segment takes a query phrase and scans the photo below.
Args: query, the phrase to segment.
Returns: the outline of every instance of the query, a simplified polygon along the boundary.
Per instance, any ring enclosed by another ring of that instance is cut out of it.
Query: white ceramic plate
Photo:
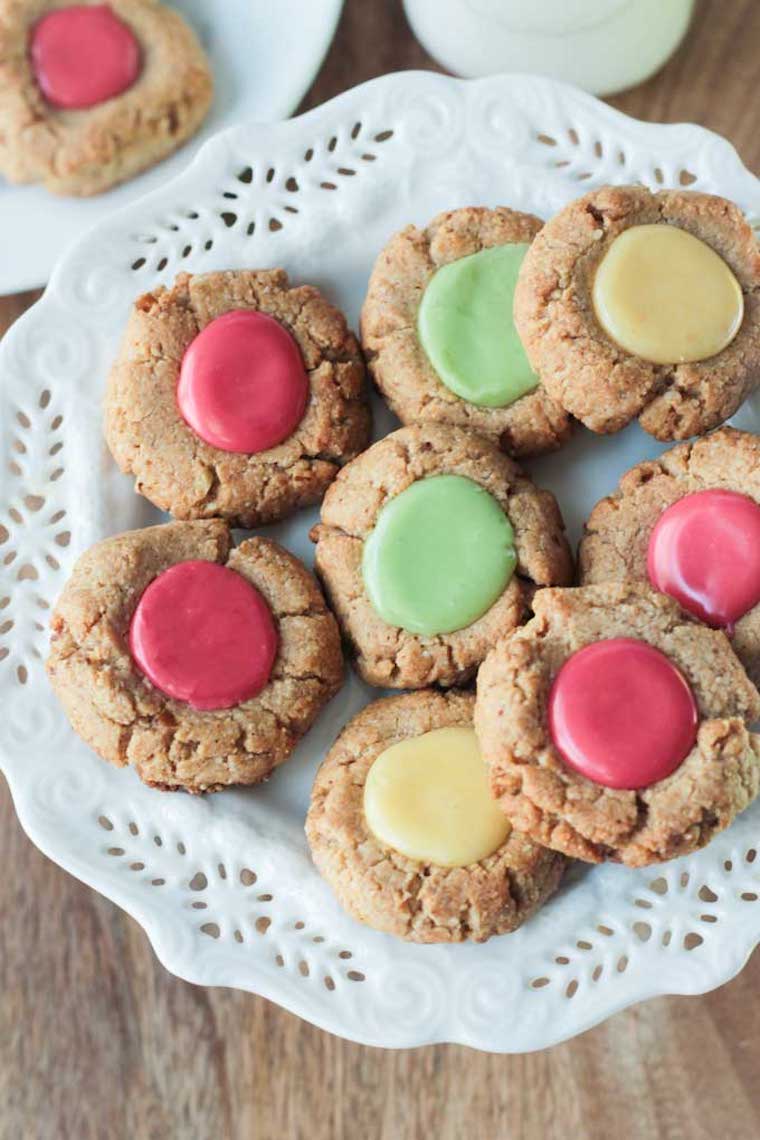
[[[0,296],[45,284],[62,252],[86,230],[181,173],[201,144],[222,129],[240,121],[265,122],[282,119],[294,110],[316,75],[332,39],[344,0],[169,0],[197,32],[210,59],[214,75],[215,91],[214,103],[200,131],[174,154],[153,168],[106,193],[87,199],[63,198],[51,194],[39,186],[12,186],[0,177]]]
[[[739,970],[760,934],[760,804],[702,852],[654,870],[575,867],[558,895],[519,932],[478,945],[424,947],[406,944],[358,925],[344,914],[310,864],[302,828],[313,773],[341,726],[371,695],[353,676],[294,756],[265,787],[201,797],[163,794],[142,786],[132,771],[108,767],[75,738],[47,686],[42,669],[48,612],[76,556],[97,538],[158,518],[115,470],[101,443],[102,386],[134,295],[185,270],[284,265],[296,280],[316,283],[344,307],[355,324],[373,257],[391,233],[410,219],[422,224],[442,208],[472,203],[502,203],[547,216],[591,185],[639,179],[653,186],[683,183],[728,195],[754,215],[760,204],[760,184],[742,166],[729,144],[697,127],[640,124],[567,87],[523,76],[466,82],[414,72],[386,77],[352,91],[295,121],[229,130],[208,144],[184,176],[99,225],[61,261],[42,300],[12,327],[0,349],[0,751],[22,826],[50,857],[124,907],[143,925],[166,968],[193,982],[234,986],[256,992],[343,1036],[387,1047],[448,1040],[504,1052],[538,1049],[579,1032],[626,1005],[655,994],[699,992],[718,985]],[[634,427],[607,439],[581,431],[561,453],[531,465],[538,481],[555,489],[574,538],[593,501],[613,488],[622,470],[660,449]],[[273,533],[311,563],[308,511]],[[760,429],[759,407],[747,404],[736,421]],[[378,430],[388,430],[391,417],[378,410]]]

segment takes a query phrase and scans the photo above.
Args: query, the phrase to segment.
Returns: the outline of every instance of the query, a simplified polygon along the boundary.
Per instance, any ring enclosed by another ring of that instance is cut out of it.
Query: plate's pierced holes
[[[593,947],[591,943],[585,940],[579,940],[576,944],[578,949],[585,951],[589,951],[593,949]]]
[[[684,889],[688,886],[690,879],[689,872],[682,872],[679,879],[680,888]]]
[[[223,863],[219,863],[217,869],[220,880],[227,880],[227,872]]]
[[[19,665],[16,672],[18,680],[21,685],[25,685],[28,680],[28,672],[27,668],[23,665]]]
[[[219,938],[221,933],[219,925],[216,923],[205,923],[200,928],[202,933],[212,938],[217,939]]]
[[[340,951],[338,956],[340,959],[347,960],[352,958],[352,954],[348,949]]]
[[[353,127],[351,131],[351,137],[354,141],[358,137],[361,131],[362,126],[361,122],[356,122]]]
[[[593,149],[594,154],[596,157],[601,159],[604,155],[604,150],[601,141],[598,140],[594,142]]]
[[[701,922],[710,923],[716,923],[718,920],[718,916],[711,914],[701,914],[699,917]]]
[[[159,887],[165,885],[166,881],[164,878],[156,878],[151,881],[151,885],[155,887]]]
[[[290,176],[287,180],[285,184],[286,190],[292,193],[299,192],[300,188],[298,182],[294,176]]]
[[[244,939],[242,932],[238,928],[233,932],[233,936],[236,942],[243,943]]]
[[[131,266],[132,270],[136,271],[140,269],[145,266],[147,260],[143,257],[140,257],[133,262]]]
[[[743,892],[740,897],[744,901],[750,902],[754,902],[758,900],[758,895],[754,892]]]
[[[550,979],[547,977],[540,977],[532,980],[530,983],[531,988],[536,989],[540,989],[550,984]]]
[[[579,987],[579,983],[576,979],[572,979],[566,988],[565,992],[565,996],[569,999],[573,998],[577,992]]]
[[[331,992],[334,992],[336,987],[335,982],[331,976],[328,975],[324,977],[323,981],[326,989]]]
[[[695,949],[702,945],[704,940],[702,936],[695,932],[688,932],[683,939],[683,948],[688,951],[694,950]]]
[[[730,860],[726,860],[724,863],[724,869],[727,873],[731,873],[733,869],[733,862]]]
[[[267,932],[271,924],[271,919],[265,916],[260,916],[255,923],[255,930],[261,935],[265,935]]]
[[[304,162],[311,162],[314,156],[314,152],[313,148],[308,148],[304,154]]]
[[[235,225],[238,219],[238,215],[231,211],[225,211],[220,214],[220,216],[226,227],[230,228]]]
[[[663,896],[668,893],[668,884],[666,879],[660,876],[651,881],[648,885],[650,890],[658,895]]]
[[[579,146],[580,140],[578,132],[573,128],[569,128],[567,131],[567,135],[570,142],[573,146]]]
[[[310,975],[309,965],[305,960],[301,960],[298,964],[299,973],[304,977],[309,977]]]
[[[107,855],[115,857],[122,857],[125,853],[124,849],[120,847],[112,847],[107,849]]]
[[[305,929],[305,923],[301,920],[299,920],[294,923],[294,929],[299,931]]]
[[[330,153],[334,152],[336,148],[338,140],[336,136],[332,136],[328,143],[327,148]]]
[[[647,942],[651,938],[652,932],[652,928],[648,922],[638,921],[633,924],[632,929],[638,939],[642,942]]]
[[[623,955],[618,960],[616,965],[616,969],[618,973],[624,973],[627,969],[629,960],[627,956]]]
[[[178,841],[176,845],[176,849],[179,854],[184,856],[186,853],[186,846],[182,841]]]
[[[678,177],[678,181],[681,186],[687,186],[691,185],[697,181],[697,176],[691,171],[685,168],[680,170]]]
[[[249,166],[240,171],[237,176],[238,180],[242,183],[249,184],[253,181],[253,169]]]
[[[128,826],[128,830],[133,837],[139,835],[139,829],[137,824],[135,821],[131,821]]]
[[[104,830],[111,831],[114,829],[114,825],[110,819],[104,815],[100,815],[97,822]]]
[[[599,963],[594,969],[591,976],[592,981],[597,982],[602,975],[603,971],[603,966]]]
[[[395,132],[391,129],[387,129],[377,133],[374,137],[374,141],[381,143],[388,141],[393,138]]]
[[[239,878],[242,884],[247,887],[254,885],[257,880],[256,874],[248,868],[243,868],[240,872]]]
[[[51,396],[51,391],[45,388],[40,395],[38,403],[41,409],[46,409],[50,402]]]
[[[361,982],[365,981],[365,975],[359,971],[354,970],[350,970],[347,974],[348,979],[354,982]]]
[[[653,174],[655,182],[659,185],[664,185],[665,179],[664,173],[661,168],[658,167],[654,169]]]
[[[745,861],[751,865],[755,860],[758,852],[754,849],[749,849],[745,855]]]
[[[196,891],[201,891],[206,889],[208,885],[208,881],[206,876],[202,871],[198,871],[189,882],[190,889]]]
[[[282,223],[276,218],[273,217],[269,219],[268,227],[271,232],[277,232],[283,228]]]
[[[266,183],[271,184],[275,177],[275,170],[272,166],[267,170],[266,177]]]
[[[557,141],[554,137],[544,133],[540,133],[536,135],[536,140],[544,146],[555,147],[557,146]]]
[[[612,929],[605,925],[598,925],[596,929],[598,932],[607,937],[613,936],[614,932]]]
[[[283,957],[281,954],[277,954],[275,958],[275,962],[278,967],[282,968],[286,965]]]
[[[669,929],[663,933],[661,941],[662,946],[666,948],[670,945],[672,938],[672,933]]]

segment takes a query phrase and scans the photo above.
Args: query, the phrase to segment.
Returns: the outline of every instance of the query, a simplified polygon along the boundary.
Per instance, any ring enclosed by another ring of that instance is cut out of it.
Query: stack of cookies
[[[760,440],[722,425],[760,380],[760,251],[751,228],[731,202],[699,193],[605,187],[572,203],[548,223],[506,208],[456,210],[394,236],[377,258],[361,313],[361,350],[342,315],[314,287],[292,287],[282,270],[185,275],[136,301],[108,386],[104,430],[113,457],[147,499],[179,520],[107,540],[82,556],[55,610],[48,673],[76,731],[99,753],[157,787],[201,792],[262,781],[289,755],[343,680],[342,645],[367,685],[404,692],[372,702],[346,725],[316,775],[305,828],[315,864],[351,915],[381,930],[419,942],[480,941],[515,929],[553,894],[570,858],[646,866],[702,847],[754,799],[760,787],[760,739],[750,731],[760,706]],[[689,440],[629,472],[588,518],[576,570],[557,502],[514,462],[562,447],[578,420],[593,432],[618,432],[634,419],[660,441]],[[318,582],[292,554],[260,535],[233,546],[229,527],[257,528],[321,501],[321,518],[312,529]],[[371,445],[364,365],[403,426]]]

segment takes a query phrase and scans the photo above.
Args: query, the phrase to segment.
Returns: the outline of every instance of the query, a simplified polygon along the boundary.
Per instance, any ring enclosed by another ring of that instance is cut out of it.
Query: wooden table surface
[[[235,992],[193,987],[171,977],[159,966],[141,929],[126,915],[46,860],[26,839],[16,821],[7,788],[0,782],[0,1140],[252,1140],[354,1140],[473,1137],[477,1140],[655,1140],[753,1140],[760,1135],[760,956],[755,955],[738,979],[704,997],[660,999],[621,1014],[575,1041],[534,1056],[507,1058],[444,1046],[392,1053],[350,1045],[309,1026],[261,999]],[[698,0],[694,24],[681,50],[653,80],[612,102],[643,120],[697,121],[729,137],[749,167],[760,172],[760,119],[756,93],[760,78],[760,4],[755,0]],[[305,105],[310,107],[367,78],[393,70],[435,66],[411,37],[398,0],[348,0],[336,40]],[[0,332],[31,303],[35,294],[0,300]]]

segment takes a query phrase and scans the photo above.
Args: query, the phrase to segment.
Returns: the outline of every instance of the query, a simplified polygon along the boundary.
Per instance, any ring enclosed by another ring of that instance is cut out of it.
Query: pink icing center
[[[549,728],[553,740],[565,763],[587,779],[611,788],[643,789],[667,777],[680,765],[695,743],[698,718],[696,703],[686,679],[666,656],[640,640],[616,638],[591,644],[569,657],[556,676],[549,697]]]
[[[130,650],[137,665],[160,691],[203,711],[231,707],[256,695],[268,682],[279,644],[273,615],[260,593],[243,577],[231,569],[206,561],[193,560],[176,564],[156,577],[142,594],[131,621],[129,636]]]
[[[180,413],[195,433],[212,446],[229,452],[254,453],[276,446],[292,434],[303,416],[308,396],[308,380],[298,346],[288,332],[273,317],[251,310],[233,310],[211,321],[191,343],[183,357],[177,391]]]
[[[51,11],[37,22],[32,30],[30,49],[32,67],[39,86],[48,103],[63,109],[83,109],[93,106],[120,94],[135,82],[141,70],[141,51],[137,40],[128,26],[115,15],[107,5],[92,6],[80,4]]]
[[[653,586],[677,600],[684,608],[713,627],[724,627],[731,633],[737,620],[760,601],[760,507],[749,497],[727,490],[707,490],[685,496],[664,511],[651,534],[648,551],[648,575]]]

